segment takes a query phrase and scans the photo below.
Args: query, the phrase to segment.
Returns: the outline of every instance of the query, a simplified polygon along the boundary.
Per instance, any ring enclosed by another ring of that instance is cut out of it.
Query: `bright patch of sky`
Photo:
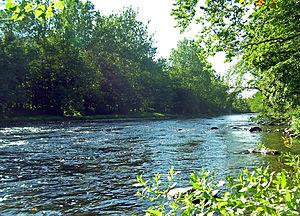
[[[112,13],[122,11],[126,7],[131,7],[139,11],[139,15],[138,19],[142,21],[146,24],[148,23],[149,31],[154,34],[154,38],[156,42],[156,46],[158,47],[158,56],[164,57],[168,57],[171,50],[177,46],[178,41],[182,40],[184,37],[189,38],[193,38],[199,30],[199,26],[192,27],[187,33],[181,34],[179,28],[175,28],[176,22],[170,14],[172,9],[172,5],[175,0],[91,0],[95,5],[96,9],[100,10],[103,14],[108,15]],[[228,63],[224,63],[225,58],[224,54],[220,53],[215,56],[208,59],[212,64],[218,74],[223,74],[232,64]]]

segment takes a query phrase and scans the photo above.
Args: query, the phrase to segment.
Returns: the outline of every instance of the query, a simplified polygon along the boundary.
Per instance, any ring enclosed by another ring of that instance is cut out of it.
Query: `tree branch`
[[[255,43],[252,43],[245,45],[245,47],[250,46],[260,45],[261,44],[271,42],[271,44],[278,43],[283,43],[287,41],[288,41],[300,36],[300,33],[284,38],[283,37],[273,38],[272,38],[265,40]]]

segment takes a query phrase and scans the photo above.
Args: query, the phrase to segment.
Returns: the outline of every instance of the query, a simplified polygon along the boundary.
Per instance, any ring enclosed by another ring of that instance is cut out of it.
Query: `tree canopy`
[[[299,96],[300,94],[299,58],[300,38],[300,2],[295,0],[268,0],[264,1],[260,0],[209,0],[201,5],[201,1],[195,0],[176,1],[173,10],[173,14],[182,30],[186,29],[190,24],[196,22],[199,26],[199,34],[198,43],[204,47],[211,54],[221,51],[225,52],[229,60],[235,56],[242,57],[244,61],[248,66],[255,79],[255,87],[259,89],[263,95],[264,101],[269,113],[278,112],[287,112],[292,109],[296,109],[300,104]]]
[[[0,109],[2,117],[13,115],[36,114],[59,115],[86,115],[139,112],[156,112],[189,114],[221,112],[228,112],[232,110],[232,95],[228,94],[228,89],[222,80],[216,76],[211,66],[206,60],[206,56],[203,50],[196,47],[192,41],[185,40],[179,43],[177,48],[173,50],[170,59],[157,58],[153,35],[149,33],[147,26],[137,19],[137,12],[129,7],[121,12],[105,16],[95,9],[93,4],[89,1],[71,0],[42,2],[23,0],[16,4],[8,0],[6,9],[0,11],[1,22],[0,31],[1,79]]]

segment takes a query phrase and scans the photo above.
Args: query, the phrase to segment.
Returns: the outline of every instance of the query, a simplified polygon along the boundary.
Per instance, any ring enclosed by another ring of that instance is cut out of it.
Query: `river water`
[[[247,130],[251,127],[249,120],[249,114],[204,118],[161,120],[122,121],[102,122],[104,121],[87,122],[35,124],[0,128],[0,215],[121,215],[142,214],[146,205],[135,196],[137,190],[134,186],[136,175],[142,174],[146,177],[158,172],[167,173],[170,167],[174,166],[176,171],[180,171],[179,178],[182,185],[187,184],[191,172],[204,169],[214,170],[218,178],[223,178],[227,175],[235,175],[243,168],[247,167],[251,169],[263,164],[275,161],[274,156],[264,156],[252,154],[242,155],[237,152],[256,147],[256,143],[262,141],[268,146],[280,147],[281,143],[281,133],[251,133]],[[215,130],[211,130],[212,127],[219,127]]]

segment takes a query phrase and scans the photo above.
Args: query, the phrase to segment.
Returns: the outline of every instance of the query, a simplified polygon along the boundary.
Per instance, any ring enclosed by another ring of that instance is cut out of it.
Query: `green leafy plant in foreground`
[[[245,169],[236,177],[228,176],[225,181],[216,181],[214,174],[206,171],[191,174],[190,182],[192,187],[189,193],[179,194],[172,198],[168,197],[168,192],[177,185],[174,182],[175,171],[172,168],[167,175],[157,174],[150,180],[145,180],[141,175],[136,179],[142,188],[138,193],[139,197],[145,200],[150,201],[151,205],[146,211],[145,216],[182,215],[186,216],[193,215],[286,215],[300,215],[300,159],[299,155],[285,154],[278,159],[285,167],[279,171],[272,171],[269,166],[257,168],[252,171]]]

